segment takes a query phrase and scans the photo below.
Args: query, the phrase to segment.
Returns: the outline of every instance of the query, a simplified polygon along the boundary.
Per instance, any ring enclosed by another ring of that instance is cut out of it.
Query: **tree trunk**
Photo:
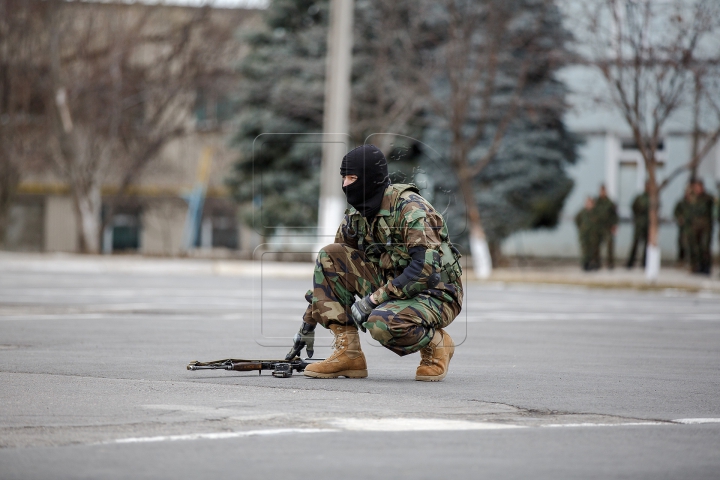
[[[462,168],[458,171],[458,177],[459,185],[463,199],[467,209],[467,213],[469,233],[469,244],[475,276],[482,279],[486,279],[492,274],[492,262],[487,240],[483,229],[479,210],[474,198],[472,184],[472,177]]]
[[[697,177],[697,170],[699,162],[697,158],[698,151],[700,150],[699,146],[701,134],[699,120],[701,96],[702,87],[700,82],[700,78],[696,73],[695,77],[694,88],[693,115],[692,140],[690,174],[690,182],[694,182]]]
[[[76,188],[75,195],[76,212],[78,223],[78,232],[80,243],[80,248],[83,253],[89,253],[94,254],[99,253],[100,249],[101,205],[102,207],[101,187],[97,184],[89,185],[86,192]]]
[[[9,221],[9,212],[11,204],[13,203],[15,191],[20,180],[20,173],[17,167],[7,157],[0,159],[0,246],[4,246],[5,240],[5,234]]]
[[[648,237],[646,257],[645,274],[647,280],[654,283],[659,278],[661,254],[658,242],[659,234],[659,190],[655,173],[655,165],[657,164],[653,158],[650,162],[647,162],[648,180],[649,213]]]
[[[479,224],[479,218],[477,222],[470,221],[470,230],[469,234],[471,257],[472,255],[473,269],[477,278],[485,279],[489,278],[492,272],[492,263],[488,244],[481,224]]]

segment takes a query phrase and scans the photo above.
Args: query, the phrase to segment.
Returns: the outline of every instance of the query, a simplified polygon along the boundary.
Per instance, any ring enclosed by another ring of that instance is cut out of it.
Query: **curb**
[[[663,279],[662,272],[657,282],[648,282],[642,275],[635,278],[593,278],[593,274],[583,274],[573,273],[563,274],[551,271],[543,272],[536,271],[532,272],[518,272],[495,270],[488,280],[477,279],[471,272],[468,276],[469,281],[476,283],[491,282],[517,284],[566,285],[602,289],[629,289],[643,291],[658,291],[675,290],[693,293],[707,292],[720,293],[720,279],[710,278],[694,278],[687,274],[687,278],[677,279]],[[677,276],[679,272],[669,272],[670,275]]]

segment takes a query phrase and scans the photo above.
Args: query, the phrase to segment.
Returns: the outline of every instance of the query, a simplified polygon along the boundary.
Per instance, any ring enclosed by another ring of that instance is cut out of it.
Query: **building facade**
[[[238,255],[253,247],[256,242],[251,232],[244,231],[238,218],[238,208],[224,184],[238,155],[229,146],[232,127],[230,120],[232,111],[226,99],[208,95],[198,86],[194,109],[184,113],[188,125],[187,134],[168,142],[142,172],[122,196],[118,197],[118,185],[112,179],[102,186],[104,229],[100,232],[102,251],[106,253],[132,252],[149,255],[171,255],[209,253],[216,255]],[[50,162],[41,167],[28,168],[21,172],[21,180],[9,210],[3,245],[6,251],[80,252],[76,208],[71,189],[53,169]],[[233,25],[236,30],[250,28],[260,20],[259,10],[234,8],[212,10],[212,18]],[[132,5],[106,3],[72,5],[82,14],[82,9],[137,9],[166,8],[169,18],[191,12],[195,7]],[[238,48],[229,49],[227,65],[231,72],[243,53],[238,39]],[[113,201],[112,218],[104,218],[109,212],[104,199]]]
[[[566,200],[559,224],[556,229],[519,232],[506,239],[502,246],[503,254],[515,256],[577,258],[581,254],[574,217],[582,209],[587,196],[597,197],[600,186],[605,185],[609,197],[617,204],[620,221],[615,243],[615,256],[619,264],[626,256],[631,246],[633,232],[631,205],[635,196],[643,192],[646,178],[645,166],[626,121],[608,101],[607,83],[597,70],[590,66],[574,65],[564,69],[559,76],[569,89],[568,103],[571,107],[565,119],[566,127],[582,139],[577,163],[567,170],[574,182],[574,188]],[[689,169],[681,170],[692,158],[693,136],[693,116],[689,109],[679,109],[667,122],[657,149],[658,167],[657,179],[659,183],[669,177],[674,177],[660,195],[659,245],[663,261],[672,261],[678,255],[678,231],[673,214],[676,203],[681,200],[690,176]],[[720,190],[720,145],[716,145],[701,161],[697,171],[697,178],[703,181],[706,191],[717,197]],[[576,38],[583,38],[583,32],[576,30],[586,22],[572,20],[575,11],[572,2],[562,2],[566,12],[567,25]],[[713,251],[718,252],[717,227],[713,235]],[[679,168],[683,173],[674,175]]]

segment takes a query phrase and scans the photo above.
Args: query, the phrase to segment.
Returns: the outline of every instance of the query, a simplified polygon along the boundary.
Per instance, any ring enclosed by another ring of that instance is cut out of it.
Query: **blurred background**
[[[488,251],[494,266],[575,262],[581,255],[575,218],[589,196],[596,197],[602,184],[617,208],[616,256],[622,264],[633,239],[632,202],[650,180],[649,242],[659,247],[663,262],[676,262],[680,241],[674,209],[690,179],[702,179],[707,193],[717,196],[720,174],[720,15],[716,2],[697,0],[481,0],[403,0],[137,1],[0,0],[0,247],[6,251],[123,254],[251,259],[259,244],[282,259],[309,260],[308,248],[318,224],[325,132],[347,133],[346,149],[367,142],[379,146],[388,158],[393,182],[417,182],[424,196],[446,215],[452,237],[471,256],[478,271],[479,245]],[[345,130],[328,122],[328,80],[339,66],[329,60],[328,47],[349,41],[348,67],[347,84]],[[716,229],[712,234],[714,252],[718,252]],[[341,20],[352,28],[330,27]],[[345,2],[346,18],[337,13]]]

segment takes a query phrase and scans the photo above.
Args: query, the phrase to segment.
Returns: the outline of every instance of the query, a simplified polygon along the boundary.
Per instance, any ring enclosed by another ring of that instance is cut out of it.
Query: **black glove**
[[[372,311],[376,306],[371,299],[371,295],[368,295],[357,301],[351,306],[351,317],[356,325],[362,332],[366,332],[366,328],[363,325],[367,320]]]
[[[298,356],[305,347],[308,358],[312,358],[314,351],[315,330],[316,326],[307,324],[303,321],[301,327],[294,337],[294,342],[292,347],[286,356],[285,359],[289,361]]]

